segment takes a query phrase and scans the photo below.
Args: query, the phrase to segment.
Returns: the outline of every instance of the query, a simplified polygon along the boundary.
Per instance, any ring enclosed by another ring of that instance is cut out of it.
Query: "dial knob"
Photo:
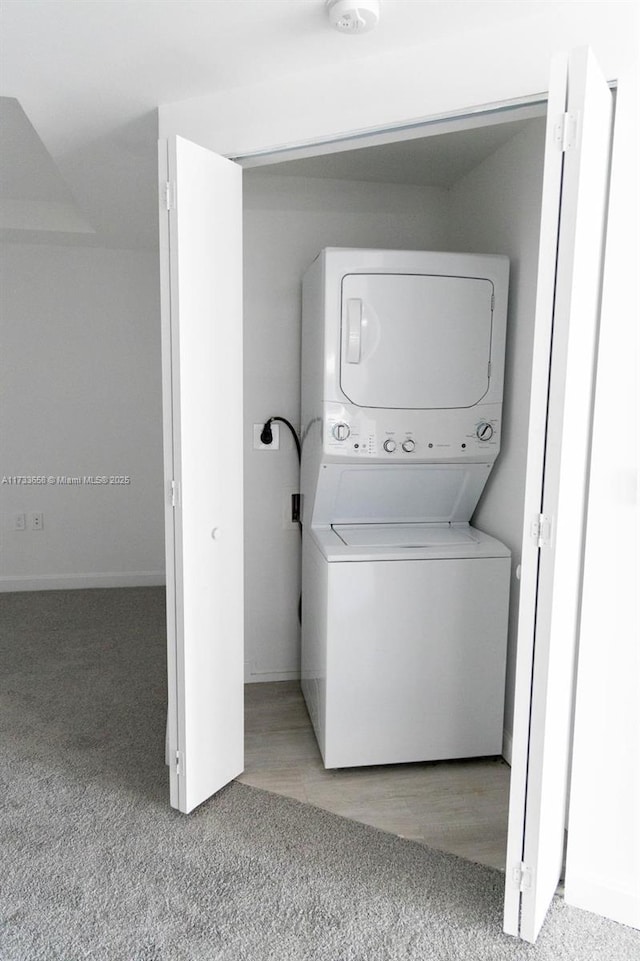
[[[332,434],[335,439],[339,441],[345,440],[349,437],[350,433],[350,429],[348,425],[344,423],[338,423],[333,426],[332,430]]]
[[[480,441],[490,441],[494,434],[494,429],[492,425],[486,422],[482,422],[477,426],[476,433],[477,436]]]
[[[415,451],[416,444],[414,440],[408,437],[402,444],[402,449],[407,453]]]
[[[395,451],[397,446],[395,440],[392,439],[388,439],[383,442],[383,447],[386,452],[390,453]]]

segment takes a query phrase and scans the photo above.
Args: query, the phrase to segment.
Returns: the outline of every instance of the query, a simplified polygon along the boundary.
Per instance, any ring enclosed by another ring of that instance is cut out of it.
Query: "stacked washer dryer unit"
[[[486,255],[327,248],[305,273],[303,288],[302,403],[303,448],[301,485],[303,518],[302,687],[326,768],[371,765],[501,754],[510,557],[507,547],[468,524],[499,451],[500,440],[508,276],[508,258]]]

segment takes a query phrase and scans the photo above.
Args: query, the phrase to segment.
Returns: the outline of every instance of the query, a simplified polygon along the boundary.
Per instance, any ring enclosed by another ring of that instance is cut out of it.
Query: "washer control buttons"
[[[349,426],[345,423],[340,422],[334,425],[332,429],[332,434],[335,439],[339,441],[343,441],[347,439],[351,433]]]
[[[485,442],[491,440],[494,434],[494,429],[492,425],[486,422],[481,422],[476,429],[476,435],[480,441],[484,441]]]
[[[402,442],[402,448],[405,452],[410,453],[415,450],[416,444],[414,440],[409,438]]]
[[[391,453],[395,451],[397,446],[395,440],[391,439],[388,439],[383,442],[383,448],[386,452]]]

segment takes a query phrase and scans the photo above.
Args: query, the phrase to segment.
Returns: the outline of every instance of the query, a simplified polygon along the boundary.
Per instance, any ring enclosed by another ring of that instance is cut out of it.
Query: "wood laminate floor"
[[[510,768],[502,759],[480,759],[333,770],[324,769],[298,682],[288,681],[245,685],[245,770],[238,781],[298,800],[486,865],[504,869],[505,861]]]

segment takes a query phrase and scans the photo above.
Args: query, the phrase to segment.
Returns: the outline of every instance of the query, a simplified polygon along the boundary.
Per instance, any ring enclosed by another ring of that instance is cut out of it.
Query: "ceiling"
[[[523,129],[531,121],[527,119],[508,122],[495,121],[491,125],[433,135],[332,153],[320,156],[263,165],[256,168],[257,173],[270,173],[282,176],[297,176],[425,186],[450,187]]]
[[[545,5],[541,0],[510,2],[499,0],[383,0],[379,29],[359,37],[342,36],[328,26],[324,0],[3,0],[0,10],[0,98],[0,119],[7,120],[0,161],[3,238],[35,242],[84,243],[128,247],[153,247],[156,243],[156,106],[336,63],[344,63],[438,40],[458,32],[462,21],[468,30],[535,15]]]

